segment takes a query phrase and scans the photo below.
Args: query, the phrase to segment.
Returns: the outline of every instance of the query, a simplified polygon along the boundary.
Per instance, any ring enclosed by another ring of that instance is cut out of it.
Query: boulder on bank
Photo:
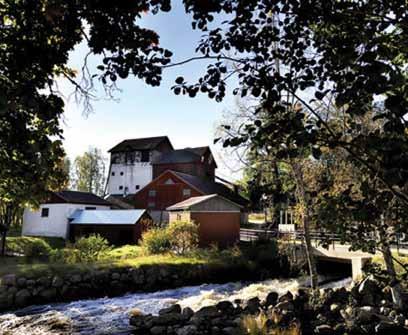
[[[158,324],[163,334],[174,334],[179,335],[190,334],[194,335],[215,334],[242,334],[243,321],[248,318],[259,321],[264,317],[264,324],[268,332],[300,330],[304,335],[311,334],[321,335],[366,334],[383,334],[391,335],[408,334],[408,330],[405,326],[408,322],[404,314],[392,309],[392,302],[382,292],[382,288],[376,281],[371,279],[360,282],[350,291],[344,288],[332,289],[326,289],[313,293],[307,290],[300,290],[296,296],[289,292],[279,297],[276,293],[272,292],[261,302],[257,296],[245,301],[222,301],[213,306],[206,306],[195,312],[188,308],[182,310],[177,304],[160,312],[160,316],[136,316],[130,321],[135,327],[136,333],[151,335],[156,334]],[[375,302],[382,298],[381,306],[362,305],[362,302]],[[167,315],[171,315],[170,320],[162,319]],[[373,293],[368,291],[369,287],[373,289]]]
[[[0,334],[36,334],[59,335],[68,335],[72,334],[72,324],[70,320],[60,312],[48,312],[40,315],[36,315],[17,317],[14,315],[8,314],[0,316]]]

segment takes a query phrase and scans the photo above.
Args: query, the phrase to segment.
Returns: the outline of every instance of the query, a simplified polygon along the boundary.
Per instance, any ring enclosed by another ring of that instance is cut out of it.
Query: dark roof
[[[153,162],[153,164],[168,164],[183,163],[200,162],[204,154],[211,149],[207,146],[204,147],[187,148],[175,150],[162,154],[157,158]]]
[[[59,199],[52,198],[52,202],[56,203],[60,202],[65,203],[88,204],[93,205],[97,205],[110,206],[111,204],[107,201],[92,193],[85,192],[73,191],[64,190],[59,192],[52,192],[52,195],[54,195]]]
[[[196,176],[174,171],[170,171],[180,178],[205,194],[217,194],[225,198],[242,206],[248,206],[249,201],[232,190],[224,184],[205,179]]]
[[[160,144],[164,141],[167,141],[170,146],[172,147],[171,143],[167,136],[160,136],[156,137],[143,138],[133,139],[128,139],[121,142],[109,150],[108,152],[121,152],[131,150],[150,150],[154,149]]]
[[[105,200],[111,203],[113,207],[121,209],[134,209],[134,205],[130,203],[133,201],[131,199],[129,203],[129,201],[128,196],[124,197],[123,195],[113,195],[109,194],[109,195],[105,197]]]

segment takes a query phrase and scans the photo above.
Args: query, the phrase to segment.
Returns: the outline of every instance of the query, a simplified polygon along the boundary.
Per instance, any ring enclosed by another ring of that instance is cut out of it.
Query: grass
[[[37,275],[51,273],[62,274],[102,269],[111,268],[136,267],[147,265],[163,264],[170,265],[195,264],[204,264],[213,263],[207,259],[194,256],[176,256],[172,254],[165,254],[161,255],[138,256],[131,258],[111,260],[103,260],[93,263],[64,264],[56,263],[50,263],[33,260],[31,264],[28,259],[24,257],[8,257],[1,259],[2,263],[0,267],[0,276],[11,273],[21,275]]]
[[[405,269],[404,268],[401,264],[402,264],[408,267],[408,255],[398,255],[397,253],[393,253],[394,261],[394,265],[396,269],[396,271],[398,275],[402,275],[406,273]],[[372,263],[378,264],[384,269],[385,269],[385,265],[384,260],[382,255],[378,254],[376,254],[372,259]]]
[[[223,251],[201,250],[187,255],[181,256],[170,253],[154,255],[146,255],[143,251],[141,247],[128,245],[127,246],[119,247],[112,250],[99,261],[92,263],[83,263],[71,264],[51,263],[32,258],[22,257],[6,257],[1,259],[0,276],[11,273],[24,276],[36,276],[49,273],[56,274],[76,273],[109,268],[139,267],[144,266],[161,264],[162,265],[187,265],[208,264],[215,265],[232,264],[233,262],[241,261],[235,251]]]

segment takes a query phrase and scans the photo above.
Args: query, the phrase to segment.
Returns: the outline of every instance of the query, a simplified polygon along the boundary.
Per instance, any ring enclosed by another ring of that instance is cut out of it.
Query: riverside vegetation
[[[164,229],[153,229],[146,232],[140,246],[125,246],[118,248],[110,247],[104,239],[95,235],[80,239],[73,244],[63,248],[52,248],[44,239],[22,238],[27,246],[29,240],[37,247],[26,247],[26,249],[36,249],[36,256],[43,261],[36,263],[19,263],[19,257],[12,257],[10,264],[1,267],[0,292],[0,310],[9,310],[35,304],[108,296],[117,296],[128,292],[149,291],[210,282],[215,283],[242,280],[258,280],[274,277],[287,277],[297,273],[297,269],[291,267],[287,257],[279,252],[275,242],[261,242],[245,246],[236,246],[229,249],[221,250],[214,246],[208,249],[197,249],[197,231],[188,223],[179,222]],[[15,239],[14,246],[21,245]],[[13,243],[9,243],[9,247],[13,247]]]

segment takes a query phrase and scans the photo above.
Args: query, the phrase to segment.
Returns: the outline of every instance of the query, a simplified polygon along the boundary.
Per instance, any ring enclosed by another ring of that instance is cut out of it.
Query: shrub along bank
[[[213,282],[217,283],[244,280],[258,280],[275,277],[290,277],[291,271],[287,258],[278,254],[274,244],[264,245],[260,244],[220,251],[216,249],[206,250],[199,250],[183,256],[169,254],[144,256],[140,255],[133,258],[119,259],[113,262],[102,261],[86,264],[50,264],[40,267],[34,266],[28,271],[3,275],[0,281],[0,310],[5,311],[30,305],[107,296],[117,296],[128,292],[147,291],[153,291],[182,286]],[[269,250],[267,254],[261,251]],[[256,255],[261,255],[259,260]]]

